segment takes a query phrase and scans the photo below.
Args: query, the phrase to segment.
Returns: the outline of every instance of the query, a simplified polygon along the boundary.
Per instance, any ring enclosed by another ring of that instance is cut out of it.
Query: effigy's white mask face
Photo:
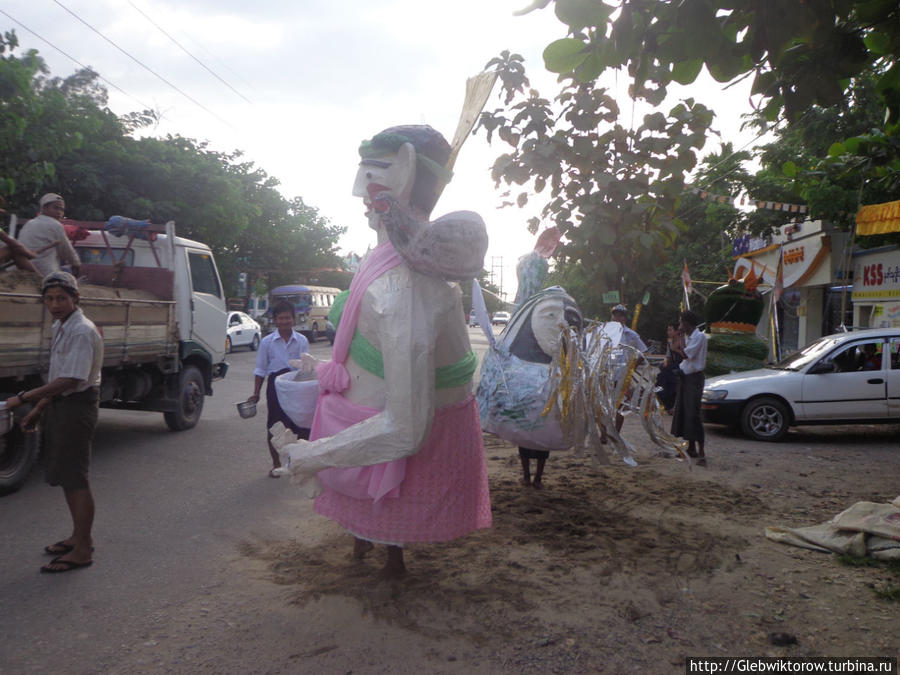
[[[407,142],[394,154],[381,157],[361,160],[353,186],[352,194],[363,199],[366,209],[366,214],[370,227],[377,230],[379,223],[379,215],[371,207],[370,185],[373,190],[388,192],[403,205],[407,205],[415,179],[416,155],[414,147]]]
[[[558,350],[560,333],[567,323],[565,315],[565,306],[562,298],[556,297],[551,297],[542,301],[535,306],[531,316],[531,327],[536,341],[544,353],[552,357]]]

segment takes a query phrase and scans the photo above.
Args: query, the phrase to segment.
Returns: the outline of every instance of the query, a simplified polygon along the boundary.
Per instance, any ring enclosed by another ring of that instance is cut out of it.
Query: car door
[[[244,313],[241,313],[241,317],[243,329],[247,344],[253,343],[252,342],[257,330],[257,324],[250,316]]]
[[[245,333],[243,322],[239,313],[235,312],[230,314],[228,323],[229,329],[229,335],[231,336],[232,346],[239,346],[246,343],[246,331]]]
[[[223,358],[224,340],[222,333],[222,325],[229,313],[225,311],[225,302],[220,279],[212,256],[209,251],[185,249],[190,277],[191,296],[190,300],[191,314],[191,324],[190,338],[210,353],[214,363]]]
[[[887,379],[887,398],[889,415],[894,418],[900,419],[900,337],[893,337],[886,344],[882,360],[885,365],[885,375]]]
[[[885,343],[880,339],[871,339],[842,345],[811,366],[804,375],[802,389],[802,417],[810,421],[836,419],[879,419],[888,417],[886,372],[880,358],[876,361],[871,355],[880,355]],[[821,369],[829,372],[815,372]]]

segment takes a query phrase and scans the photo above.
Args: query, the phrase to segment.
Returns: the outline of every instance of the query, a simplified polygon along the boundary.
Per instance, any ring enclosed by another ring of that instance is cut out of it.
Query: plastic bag
[[[293,423],[302,428],[311,428],[319,394],[319,385],[314,372],[306,372],[298,370],[285,373],[276,378],[275,386],[279,404],[285,413]]]

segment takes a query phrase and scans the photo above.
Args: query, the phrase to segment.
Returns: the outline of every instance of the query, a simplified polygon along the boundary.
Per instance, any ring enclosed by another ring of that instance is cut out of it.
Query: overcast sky
[[[124,91],[109,87],[109,106],[117,115],[151,106],[163,114],[159,127],[144,132],[154,135],[176,134],[209,142],[212,150],[244,152],[245,157],[279,180],[285,197],[300,196],[334,224],[349,228],[340,243],[341,251],[363,253],[375,240],[364,219],[362,203],[350,194],[356,170],[359,141],[395,124],[430,124],[451,140],[461,109],[466,78],[481,71],[485,64],[504,49],[523,54],[532,85],[548,97],[554,93],[555,76],[545,72],[540,55],[545,44],[566,34],[551,8],[515,18],[512,13],[530,0],[344,0],[260,0],[253,2],[230,0],[3,0],[0,30],[15,29],[23,49],[37,48],[55,76],[67,76],[80,66],[15,22],[11,17]],[[535,238],[527,233],[524,222],[536,212],[497,208],[501,199],[488,173],[494,158],[506,149],[498,142],[489,147],[483,135],[469,138],[454,168],[455,176],[431,216],[458,209],[477,210],[486,220],[491,241],[485,265],[499,283],[501,256],[504,291],[514,294],[516,258],[532,249]],[[737,147],[752,137],[738,134],[739,114],[749,111],[743,94],[722,95],[716,85],[690,92],[717,109],[717,125]],[[621,103],[625,101],[626,78],[608,82]],[[710,142],[703,152],[719,149],[717,142]],[[487,107],[501,105],[495,93]]]

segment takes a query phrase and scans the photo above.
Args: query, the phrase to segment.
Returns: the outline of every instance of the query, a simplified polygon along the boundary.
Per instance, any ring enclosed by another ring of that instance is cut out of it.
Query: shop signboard
[[[854,283],[852,293],[852,300],[856,302],[864,300],[887,300],[894,299],[900,301],[900,249],[857,256],[854,263]]]

